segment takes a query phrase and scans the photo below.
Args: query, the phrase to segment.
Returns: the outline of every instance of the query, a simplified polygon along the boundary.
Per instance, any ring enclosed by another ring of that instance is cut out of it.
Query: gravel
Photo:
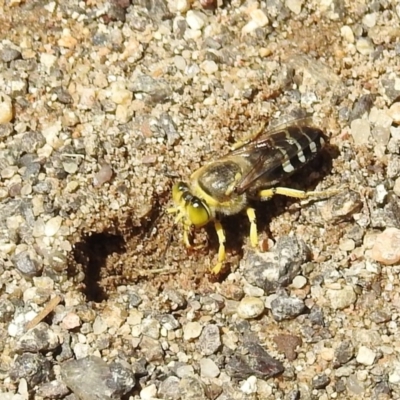
[[[72,2],[24,2],[16,0],[4,3],[0,17],[0,313],[0,398],[5,400],[78,399],[189,399],[193,400],[335,398],[400,398],[398,300],[400,263],[400,72],[400,7],[395,0],[360,1],[278,0],[257,1],[179,0]],[[324,198],[301,200],[278,197],[256,205],[260,248],[251,249],[248,240],[248,224],[245,216],[229,216],[221,221],[226,229],[227,266],[218,277],[207,273],[216,262],[217,242],[212,230],[199,230],[193,250],[187,251],[167,209],[171,204],[171,185],[179,180],[188,180],[192,171],[227,152],[231,144],[248,136],[263,123],[278,126],[306,116],[327,133],[330,143],[319,156],[284,185],[299,190],[334,190]]]

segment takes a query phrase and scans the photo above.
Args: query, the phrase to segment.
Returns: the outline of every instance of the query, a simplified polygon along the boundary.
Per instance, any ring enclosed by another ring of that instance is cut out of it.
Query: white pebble
[[[371,28],[375,26],[376,24],[376,13],[371,13],[365,15],[362,20],[363,24],[369,28]]]
[[[264,303],[261,299],[254,297],[246,297],[241,300],[237,309],[237,312],[238,316],[244,319],[249,319],[256,318],[262,314],[265,308]]]
[[[47,237],[51,237],[55,235],[57,233],[61,226],[62,222],[62,218],[61,216],[57,216],[50,219],[50,220],[46,222],[44,232]]]
[[[186,17],[186,21],[190,28],[194,30],[201,30],[204,26],[207,21],[207,19],[206,15],[199,11],[188,10]]]
[[[191,2],[188,0],[177,0],[175,4],[177,11],[182,13],[187,12],[190,8]]]
[[[349,43],[354,43],[355,40],[353,30],[352,32],[352,28],[346,25],[341,28],[341,36]]]
[[[212,359],[206,358],[202,358],[200,361],[200,366],[201,376],[207,378],[215,378],[220,374],[220,370],[216,364]]]
[[[214,61],[210,60],[206,60],[201,64],[201,68],[208,74],[212,74],[218,71],[218,66]]]
[[[356,145],[368,144],[370,140],[370,131],[371,133],[370,126],[369,121],[368,121],[364,119],[356,119],[351,122],[351,134],[353,138]]]
[[[140,399],[143,400],[151,400],[156,398],[157,392],[157,388],[155,384],[152,384],[144,388],[140,391]]]
[[[363,38],[359,38],[356,43],[356,48],[359,53],[363,55],[369,55],[374,51],[374,47],[370,39],[369,38],[365,38],[361,37]]]
[[[376,238],[376,240],[372,249],[371,255],[374,260],[379,262],[385,265],[392,265],[397,264],[400,260],[400,230],[396,228],[387,228],[384,232],[380,233]]]
[[[330,308],[337,310],[337,309],[341,310],[346,308],[355,303],[357,297],[352,287],[348,285],[338,290],[332,289],[327,289],[326,293],[326,297],[328,300]]]
[[[301,12],[301,8],[303,4],[303,1],[301,0],[286,0],[285,3],[286,7],[295,14],[297,15]]]
[[[259,28],[263,27],[267,25],[269,21],[267,16],[262,9],[255,9],[250,12],[250,16],[252,20]]]
[[[307,283],[307,279],[303,276],[299,275],[295,277],[292,282],[292,287],[296,289],[300,289],[304,287]]]
[[[202,330],[202,326],[197,322],[189,322],[184,326],[183,330],[183,334],[184,340],[188,341],[199,337],[200,335]]]
[[[400,122],[400,102],[393,103],[389,110],[388,114],[396,124],[399,124]]]
[[[249,395],[257,392],[257,379],[256,377],[252,375],[248,379],[244,381],[240,388],[240,390],[244,393]]]
[[[368,366],[372,366],[374,362],[376,357],[376,353],[372,350],[364,346],[360,346],[356,359],[358,363]]]

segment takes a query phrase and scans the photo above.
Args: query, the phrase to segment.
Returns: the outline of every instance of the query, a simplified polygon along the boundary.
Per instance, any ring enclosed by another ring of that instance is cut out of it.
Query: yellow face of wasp
[[[199,228],[207,224],[211,219],[211,215],[208,207],[206,202],[195,196],[191,195],[189,188],[186,184],[182,182],[177,182],[173,187],[172,194],[173,200],[180,212],[177,219],[183,219],[183,224],[190,226],[194,226],[195,228]]]

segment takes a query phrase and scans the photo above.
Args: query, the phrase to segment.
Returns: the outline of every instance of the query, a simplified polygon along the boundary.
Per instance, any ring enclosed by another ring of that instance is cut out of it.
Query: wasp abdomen
[[[325,141],[323,132],[319,129],[312,127],[302,126],[304,127],[291,126],[281,132],[277,133],[274,139],[281,144],[277,147],[282,153],[283,157],[285,160],[282,164],[282,168],[285,173],[290,174],[296,171],[316,156],[319,151],[324,145]]]

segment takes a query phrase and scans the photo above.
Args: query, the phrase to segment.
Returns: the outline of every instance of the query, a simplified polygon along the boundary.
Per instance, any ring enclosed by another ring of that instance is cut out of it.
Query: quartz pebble
[[[303,3],[303,0],[286,0],[285,3],[286,7],[295,14],[297,15],[300,14]]]
[[[207,17],[203,13],[199,11],[189,10],[187,13],[186,17],[186,21],[190,28],[194,30],[201,30],[204,26],[207,20]]]
[[[351,122],[351,134],[353,138],[356,145],[368,144],[370,140],[370,125],[368,121],[364,119],[356,119]]]
[[[263,301],[260,299],[256,297],[244,297],[240,302],[237,309],[238,316],[244,319],[249,319],[256,318],[261,315],[264,311],[265,306]]]
[[[392,104],[388,112],[388,114],[396,124],[400,124],[400,102],[395,102],[397,103]]]
[[[374,47],[372,41],[368,38],[367,38],[361,37],[363,38],[359,38],[356,43],[356,48],[359,53],[363,55],[369,55],[374,51]]]
[[[337,290],[333,289],[327,289],[326,296],[329,301],[329,306],[334,309],[344,309],[355,303],[357,297],[352,287],[347,285],[342,288]]]
[[[376,357],[376,353],[372,350],[367,347],[363,346],[360,346],[356,358],[357,362],[364,365],[369,366],[373,365]]]
[[[184,336],[184,340],[189,341],[193,339],[197,338],[201,335],[202,328],[201,324],[197,322],[190,322],[185,325],[183,329],[184,333],[183,338]]]
[[[0,124],[5,124],[9,123],[12,119],[13,117],[13,113],[12,106],[11,102],[7,101],[0,101]],[[1,96],[0,98],[1,100]]]
[[[400,260],[400,229],[394,228],[388,228],[376,237],[376,241],[372,249],[371,255],[373,259],[386,265],[390,265],[397,264]]]

